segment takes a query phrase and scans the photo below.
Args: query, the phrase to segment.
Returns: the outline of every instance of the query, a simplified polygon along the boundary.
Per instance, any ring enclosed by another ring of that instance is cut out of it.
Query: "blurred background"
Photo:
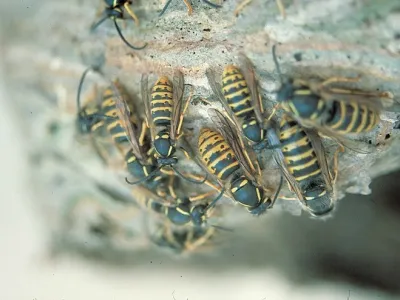
[[[0,211],[1,227],[0,244],[3,250],[0,260],[2,269],[0,299],[61,300],[102,299],[213,299],[399,299],[400,285],[400,205],[398,199],[398,184],[400,160],[396,116],[386,115],[391,134],[386,151],[375,157],[368,173],[374,179],[369,186],[370,177],[355,173],[353,179],[361,178],[355,192],[369,195],[348,195],[339,201],[334,217],[324,221],[313,220],[306,214],[279,207],[272,212],[256,219],[241,208],[228,206],[224,211],[224,224],[234,230],[219,233],[209,246],[194,253],[177,254],[157,247],[149,241],[147,233],[148,214],[129,201],[130,192],[113,170],[105,169],[89,145],[77,137],[74,123],[76,115],[75,99],[77,83],[86,65],[96,60],[104,60],[118,68],[114,55],[123,51],[111,25],[96,35],[89,35],[88,29],[102,3],[98,1],[24,1],[15,2],[1,1],[1,43],[0,96],[2,116],[0,120],[1,151],[2,161],[0,187],[3,194]],[[301,28],[303,34],[313,20],[303,20],[306,12],[316,13],[322,19],[324,8],[332,17],[332,24],[341,21],[340,13],[363,20],[360,24],[343,22],[344,29],[371,31],[370,39],[386,43],[377,53],[386,53],[394,61],[389,79],[381,79],[388,86],[400,77],[400,2],[394,1],[351,1],[339,0],[325,1],[323,7],[315,1],[283,1],[287,9],[288,19],[282,20],[274,1],[254,1],[238,20],[238,26],[260,7],[268,8],[268,20],[284,34],[288,28]],[[200,1],[191,1],[200,19],[210,15],[213,21],[221,16],[231,14],[238,1],[223,1],[223,11],[217,12]],[[138,17],[156,16],[165,1],[155,1],[147,6],[139,0]],[[168,21],[177,16],[187,23],[191,20],[182,1],[174,1]],[[311,32],[334,35],[339,29],[327,22]],[[103,224],[99,217],[105,211],[117,226],[101,230]],[[131,33],[138,41],[149,32],[150,22],[145,23],[142,33]],[[194,76],[193,82],[201,82]]]

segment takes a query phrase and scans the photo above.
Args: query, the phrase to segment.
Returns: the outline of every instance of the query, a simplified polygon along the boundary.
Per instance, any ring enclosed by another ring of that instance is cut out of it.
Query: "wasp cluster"
[[[348,151],[368,155],[368,145],[353,142],[379,126],[381,112],[393,105],[393,95],[389,92],[377,92],[354,89],[348,86],[363,79],[359,77],[331,77],[324,80],[308,80],[286,77],[281,74],[276,52],[279,46],[273,45],[271,57],[279,78],[279,88],[271,92],[275,97],[266,97],[262,91],[257,69],[244,53],[239,54],[238,63],[226,65],[221,75],[211,67],[206,70],[205,75],[213,93],[208,99],[200,95],[193,85],[185,83],[183,72],[177,67],[171,77],[162,73],[156,79],[150,70],[145,70],[141,77],[140,105],[136,105],[129,94],[118,80],[109,80],[98,67],[90,67],[84,73],[79,84],[77,100],[77,123],[80,134],[89,137],[96,153],[108,167],[120,163],[126,172],[125,183],[132,186],[133,196],[155,221],[149,237],[155,244],[180,252],[191,251],[205,246],[226,229],[217,221],[224,208],[220,203],[233,203],[243,207],[252,215],[260,216],[280,202],[294,202],[313,217],[323,217],[331,215],[337,201],[336,183],[340,175],[338,168],[341,152]],[[139,51],[147,46],[135,47],[123,36],[116,20],[123,19],[125,9],[138,25],[139,21],[131,7],[131,1],[106,1],[104,16],[94,25],[93,29],[107,19],[111,18],[120,37],[129,48]],[[98,96],[81,103],[82,86],[90,70],[98,73],[105,84]],[[196,102],[204,106],[209,127],[192,128],[186,118],[189,107]],[[327,138],[337,145],[336,151],[329,158],[321,137]],[[99,226],[92,227],[93,233],[105,235],[111,226]],[[279,179],[270,181],[269,174],[279,172]],[[237,13],[252,1],[245,1],[238,6]],[[285,17],[285,10],[281,2],[277,1],[281,14]],[[190,15],[193,9],[188,1],[184,1]],[[221,6],[208,1],[203,1],[216,9]],[[164,14],[171,1],[167,1],[160,15]],[[283,185],[289,186],[289,191],[283,192]]]
[[[234,17],[235,5],[251,1],[209,1],[221,7],[210,6],[207,1],[107,1],[101,17],[95,17],[95,9],[103,1],[89,0],[77,7],[63,2],[49,2],[29,11],[29,16],[19,18],[10,34],[22,43],[8,43],[6,47],[7,83],[13,93],[9,99],[18,105],[27,155],[31,155],[33,188],[44,191],[34,201],[40,201],[60,250],[72,249],[114,255],[123,249],[130,256],[154,243],[178,252],[203,249],[234,236],[243,228],[249,236],[255,235],[248,218],[262,229],[267,222],[277,226],[276,219],[282,209],[291,213],[323,217],[332,215],[333,209],[344,210],[340,200],[346,192],[368,194],[371,178],[399,167],[396,113],[391,111],[389,90],[397,96],[400,92],[396,41],[388,27],[395,31],[392,14],[366,25],[360,25],[357,12],[372,9],[363,1],[326,1],[319,12],[320,1],[284,1],[286,12],[272,0],[254,0]],[[319,24],[327,11],[343,22]],[[396,7],[397,0],[373,6],[384,14],[390,2]],[[37,30],[47,18],[53,22],[49,30]],[[84,78],[81,89],[77,86],[84,69],[90,67]],[[186,14],[185,3],[194,8],[190,16]],[[79,103],[76,108],[76,92],[80,89]],[[313,17],[305,18],[304,11],[312,12]]]

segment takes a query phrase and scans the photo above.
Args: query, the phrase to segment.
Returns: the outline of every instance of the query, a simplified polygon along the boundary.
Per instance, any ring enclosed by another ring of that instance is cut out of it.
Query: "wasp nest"
[[[218,8],[203,1],[192,1],[192,14],[188,14],[184,1],[172,1],[162,16],[158,16],[167,1],[134,1],[130,6],[138,18],[139,24],[133,22],[127,13],[125,23],[117,20],[124,37],[135,46],[147,45],[143,50],[132,50],[120,38],[111,19],[106,20],[92,32],[88,29],[101,18],[95,11],[104,10],[104,4],[94,0],[75,4],[64,2],[42,1],[31,7],[30,14],[10,23],[14,34],[5,35],[8,41],[5,52],[6,83],[24,135],[38,197],[50,215],[54,235],[59,237],[57,241],[90,250],[106,247],[120,250],[144,249],[148,246],[149,216],[142,213],[137,200],[143,196],[141,188],[127,185],[119,161],[107,166],[97,156],[91,144],[77,133],[76,126],[77,107],[76,96],[79,78],[88,66],[100,66],[107,79],[117,78],[126,88],[140,115],[145,117],[140,84],[142,74],[166,75],[171,77],[176,69],[183,74],[185,82],[193,88],[194,95],[185,115],[184,127],[192,130],[196,136],[202,127],[216,127],[208,112],[210,107],[222,108],[211,89],[205,71],[210,68],[220,75],[226,65],[238,63],[241,54],[245,54],[252,62],[265,106],[271,110],[276,103],[276,92],[282,84],[271,54],[272,45],[276,45],[277,58],[283,77],[323,80],[334,77],[359,78],[358,82],[349,84],[348,88],[372,92],[389,92],[397,103],[400,87],[399,30],[400,22],[398,1],[363,1],[337,0],[323,1],[286,1],[254,0],[234,13],[242,1],[223,1]],[[359,149],[369,148],[367,153],[348,147],[339,155],[338,176],[335,186],[337,200],[347,193],[369,194],[370,179],[399,168],[399,120],[396,111],[384,110],[381,114],[381,121],[375,129],[351,141]],[[274,191],[281,175],[276,163],[266,155],[263,175]],[[234,218],[237,226],[246,210],[239,207],[228,214],[227,210],[233,203],[225,198],[217,207],[222,207],[221,217]],[[82,93],[82,98],[97,97],[96,91],[103,88],[94,76],[88,78]],[[301,213],[301,206],[295,201],[278,201],[272,213],[280,208],[295,214]],[[329,165],[337,147],[335,141],[323,138]],[[190,147],[196,149],[198,140],[189,138]],[[197,166],[191,164],[184,171],[195,172]],[[291,194],[284,182],[283,194]],[[275,116],[279,121],[282,115],[279,109]]]

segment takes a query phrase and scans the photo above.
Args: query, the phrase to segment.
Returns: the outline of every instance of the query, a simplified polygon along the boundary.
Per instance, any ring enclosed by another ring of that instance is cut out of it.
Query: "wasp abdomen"
[[[153,87],[151,93],[151,112],[154,125],[159,126],[169,126],[171,123],[171,118],[173,106],[173,87],[171,81],[165,76],[161,76],[157,81]]]
[[[306,133],[294,120],[282,119],[280,130],[280,141],[282,145],[282,151],[289,171],[297,181],[308,180],[315,176],[321,174],[321,171],[316,154]]]
[[[211,173],[217,176],[219,179],[224,180],[230,176],[234,172],[239,169],[239,163],[236,158],[233,151],[229,145],[219,133],[215,131],[211,130],[207,128],[203,128],[200,133],[198,147],[203,162]]]
[[[358,102],[333,101],[330,111],[329,117],[326,122],[327,126],[336,132],[342,134],[367,132],[373,129],[380,121],[378,112],[375,111],[364,104],[356,103]]]
[[[244,77],[239,68],[233,65],[229,65],[225,67],[222,78],[222,91],[225,98],[229,106],[233,112],[237,117],[242,117],[247,115],[254,110],[251,104],[251,99],[250,92]]]

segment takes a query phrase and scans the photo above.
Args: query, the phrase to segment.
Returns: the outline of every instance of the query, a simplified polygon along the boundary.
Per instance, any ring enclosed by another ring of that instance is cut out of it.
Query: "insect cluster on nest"
[[[141,81],[141,97],[145,111],[139,112],[119,81],[114,80],[105,88],[100,101],[88,101],[81,106],[80,97],[83,81],[90,70],[102,73],[97,68],[89,68],[83,73],[78,90],[78,126],[81,134],[90,136],[97,153],[107,162],[107,152],[104,145],[114,144],[118,153],[124,157],[125,167],[130,176],[125,178],[127,184],[141,187],[141,204],[161,221],[151,239],[158,245],[181,251],[194,250],[209,243],[216,233],[225,229],[216,223],[216,216],[221,213],[222,205],[217,205],[224,196],[241,206],[257,217],[273,207],[276,201],[298,201],[303,209],[315,217],[328,216],[336,206],[335,185],[338,175],[338,155],[347,148],[355,149],[350,138],[373,130],[379,123],[380,111],[391,102],[389,93],[377,93],[345,88],[341,85],[361,79],[333,77],[321,82],[296,78],[283,78],[276,56],[276,46],[272,47],[272,56],[282,84],[276,92],[277,105],[265,110],[266,99],[261,94],[255,68],[247,56],[240,54],[239,65],[226,65],[221,76],[211,68],[206,71],[206,76],[214,94],[224,109],[217,109],[210,100],[202,100],[212,106],[206,111],[213,125],[197,130],[190,130],[183,125],[192,98],[196,96],[195,87],[185,83],[181,71],[175,70],[172,80],[167,76],[161,76],[149,86],[149,74],[143,74]],[[122,36],[116,20],[123,17],[123,7],[136,20],[136,16],[129,7],[130,1],[115,1],[106,1],[105,18],[112,18],[119,34],[130,47],[135,49]],[[267,182],[268,173],[275,172],[265,168],[262,157],[267,155],[280,169],[280,182],[271,187]],[[334,139],[339,145],[331,160],[327,157],[320,135]],[[284,181],[288,184],[292,197],[280,194]],[[279,109],[283,111],[281,118],[275,112]],[[191,14],[190,2],[185,2]],[[171,1],[167,1],[163,13]]]

